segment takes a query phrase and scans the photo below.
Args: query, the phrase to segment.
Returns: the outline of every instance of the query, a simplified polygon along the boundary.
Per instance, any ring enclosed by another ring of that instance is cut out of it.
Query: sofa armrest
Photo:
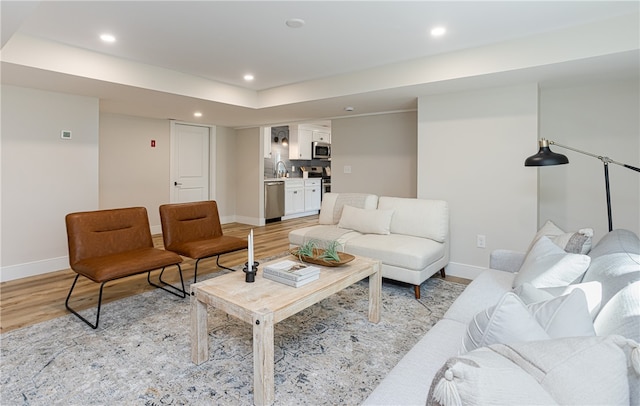
[[[493,250],[490,256],[490,268],[503,271],[511,272],[515,273],[519,270],[523,263],[527,253],[503,249]]]

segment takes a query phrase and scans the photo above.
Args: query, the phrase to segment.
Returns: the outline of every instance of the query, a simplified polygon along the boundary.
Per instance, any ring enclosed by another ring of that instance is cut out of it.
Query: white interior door
[[[171,202],[176,203],[209,200],[209,179],[210,167],[209,158],[210,128],[207,127],[175,123],[172,140],[172,162],[171,169],[172,185]]]

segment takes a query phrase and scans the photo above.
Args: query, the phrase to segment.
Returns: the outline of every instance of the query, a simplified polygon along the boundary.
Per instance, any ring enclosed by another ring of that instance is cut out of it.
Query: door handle
[[[174,186],[180,186],[183,184],[181,183],[180,183],[176,181],[175,183],[174,181]]]

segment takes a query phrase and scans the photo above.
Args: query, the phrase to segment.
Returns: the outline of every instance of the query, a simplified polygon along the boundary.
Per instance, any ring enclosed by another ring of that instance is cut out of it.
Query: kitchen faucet
[[[279,178],[280,177],[284,177],[288,172],[286,165],[283,161],[278,161],[276,164],[275,168],[274,175]],[[280,176],[281,173],[279,169],[278,168],[281,163],[284,169],[284,172],[282,176]]]

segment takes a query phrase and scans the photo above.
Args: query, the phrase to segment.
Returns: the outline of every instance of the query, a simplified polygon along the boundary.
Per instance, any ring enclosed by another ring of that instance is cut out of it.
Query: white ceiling
[[[531,81],[549,86],[603,76],[638,76],[639,5],[638,1],[508,1],[498,2],[476,1],[280,1],[71,1],[15,2],[3,0],[0,4],[2,16],[2,83],[101,98],[101,111],[214,124],[237,127],[311,120],[416,108],[417,95]],[[624,33],[605,27],[605,22],[630,16]],[[435,25],[447,26],[447,35],[433,39],[428,33]],[[290,18],[302,18],[306,24],[293,30],[284,23]],[[115,44],[105,44],[97,37],[106,31],[117,37]],[[256,79],[249,84],[243,80],[244,73],[252,73]],[[192,117],[195,109],[204,112],[201,119]],[[354,106],[355,112],[344,112],[344,106]],[[603,38],[589,34],[602,32]]]

